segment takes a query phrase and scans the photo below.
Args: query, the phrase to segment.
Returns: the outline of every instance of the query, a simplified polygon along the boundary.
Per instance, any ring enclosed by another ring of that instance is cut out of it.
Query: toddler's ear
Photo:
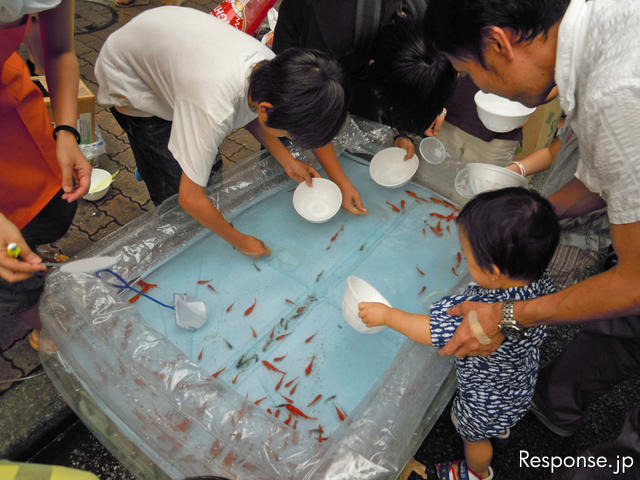
[[[498,267],[494,264],[492,264],[489,272],[491,276],[494,280],[499,278],[502,274],[502,273]]]

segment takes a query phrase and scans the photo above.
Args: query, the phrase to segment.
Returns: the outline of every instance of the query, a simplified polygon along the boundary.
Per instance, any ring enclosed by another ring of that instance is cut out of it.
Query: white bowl
[[[454,187],[456,192],[462,197],[466,199],[471,199],[473,196],[469,184],[468,175],[468,171],[466,167],[464,167],[457,173],[454,182]]]
[[[370,176],[376,183],[384,187],[393,188],[397,188],[407,184],[418,169],[419,161],[416,155],[405,161],[406,150],[399,147],[390,147],[379,151],[374,156],[370,163]]]
[[[442,163],[445,161],[447,154],[446,148],[442,142],[436,137],[426,137],[419,143],[419,150],[421,155],[428,163],[437,165]]]
[[[108,191],[112,182],[111,179],[112,174],[105,170],[98,168],[92,168],[90,187],[88,192],[82,198],[89,201],[96,201],[104,197]],[[93,191],[94,188],[99,185],[106,183],[101,189]]]
[[[298,214],[308,221],[314,223],[320,223],[325,222],[332,218],[340,209],[342,202],[342,195],[338,186],[330,180],[323,178],[312,178],[312,187],[308,187],[305,182],[300,183],[293,193],[293,202],[294,208]]]
[[[511,131],[517,128],[527,119],[529,115],[535,111],[535,108],[529,108],[522,104],[494,94],[478,91],[474,97],[477,108],[477,112],[480,119],[487,129],[496,132],[502,133]]]
[[[344,319],[350,326],[360,333],[371,334],[381,332],[389,327],[383,325],[369,328],[362,321],[358,315],[359,308],[358,307],[360,302],[376,302],[384,304],[391,307],[391,304],[372,286],[361,278],[351,275],[347,279],[341,305],[341,311]]]
[[[469,163],[466,168],[468,173],[468,186],[473,195],[492,190],[496,190],[508,187],[526,187],[527,183],[525,177],[506,168],[490,164],[482,163]]]

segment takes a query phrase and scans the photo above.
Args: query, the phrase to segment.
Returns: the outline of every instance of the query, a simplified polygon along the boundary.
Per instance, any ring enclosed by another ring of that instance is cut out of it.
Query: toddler
[[[557,218],[550,203],[536,192],[521,188],[507,188],[480,194],[466,204],[457,218],[461,248],[467,262],[469,272],[474,281],[461,294],[445,297],[431,305],[431,316],[409,313],[377,303],[363,302],[359,304],[359,315],[368,327],[386,325],[420,343],[441,347],[452,337],[462,318],[449,316],[446,310],[464,301],[502,302],[509,299],[524,300],[552,293],[555,289],[546,269],[558,243],[560,230]],[[491,439],[505,442],[512,427],[524,416],[529,407],[536,382],[539,364],[538,346],[546,334],[546,326],[538,326],[510,334],[498,349],[487,357],[471,356],[456,360],[457,390],[451,413],[453,423],[464,442],[465,459],[436,465],[440,479],[493,479],[493,472],[490,466],[493,450]]]

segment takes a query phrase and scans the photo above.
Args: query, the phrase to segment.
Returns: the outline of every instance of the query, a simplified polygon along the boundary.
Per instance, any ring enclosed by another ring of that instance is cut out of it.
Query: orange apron
[[[31,20],[30,16],[22,25],[5,28],[0,28],[0,211],[21,229],[25,226],[36,216],[61,188],[61,172],[56,157],[56,145],[53,139],[51,121],[41,93],[35,84],[31,81],[28,68],[16,51],[20,45]]]

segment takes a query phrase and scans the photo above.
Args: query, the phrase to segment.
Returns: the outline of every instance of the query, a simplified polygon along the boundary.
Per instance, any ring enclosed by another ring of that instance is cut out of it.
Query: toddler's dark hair
[[[547,267],[559,242],[560,228],[557,217],[549,201],[533,190],[517,187],[481,193],[468,202],[463,208],[457,219],[457,223],[469,240],[472,252],[478,265],[485,270],[490,271],[493,264],[509,278],[531,282],[539,279]]]
[[[347,96],[346,77],[340,65],[329,54],[316,50],[297,48],[288,48],[272,59],[261,64],[252,72],[249,82],[249,96],[252,101],[272,103],[273,107],[268,113],[267,127],[285,130],[291,135],[298,145],[304,148],[319,148],[329,143],[339,131],[346,119],[348,100]]]

